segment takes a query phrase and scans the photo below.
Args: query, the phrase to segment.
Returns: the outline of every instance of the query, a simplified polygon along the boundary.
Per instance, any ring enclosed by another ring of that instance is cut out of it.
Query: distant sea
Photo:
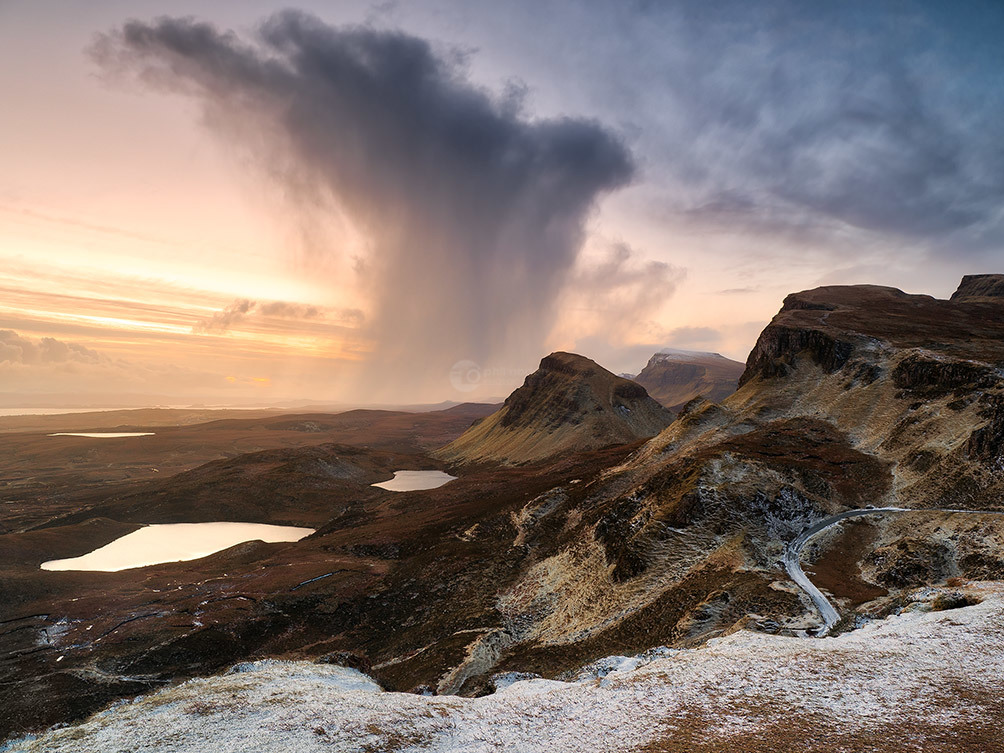
[[[0,417],[38,415],[54,415],[99,412],[162,409],[211,411],[212,410],[291,410],[284,408],[277,408],[273,406],[239,406],[217,405],[204,406],[178,405],[157,405],[155,406],[142,406],[87,408],[0,408]]]
[[[136,409],[135,407],[129,408],[113,408],[0,408],[0,417],[32,415],[53,415],[77,413],[100,412],[122,410],[132,410]],[[167,407],[175,407],[173,406],[164,406]]]

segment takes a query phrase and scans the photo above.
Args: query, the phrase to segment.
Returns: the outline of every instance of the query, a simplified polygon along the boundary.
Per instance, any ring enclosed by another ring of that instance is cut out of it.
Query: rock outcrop
[[[645,368],[633,379],[647,389],[649,395],[671,410],[678,412],[690,401],[698,397],[704,397],[714,402],[719,402],[735,392],[738,386],[738,381],[744,370],[744,364],[724,357],[717,353],[710,353],[669,349],[653,354]]]
[[[951,301],[977,300],[987,298],[1004,298],[1004,274],[983,274],[981,275],[970,275],[964,276],[958,289],[951,297]]]
[[[995,364],[1004,356],[1004,344],[1001,339],[1004,298],[990,295],[995,286],[981,277],[965,279],[950,301],[935,299],[929,296],[908,294],[893,288],[865,285],[823,287],[790,295],[785,299],[781,310],[763,332],[748,359],[740,386],[757,377],[768,378],[788,375],[796,358],[806,356],[827,374],[842,369],[855,353],[856,368],[877,367],[883,358],[876,348],[889,355],[894,350],[908,357],[922,358]],[[1004,284],[1004,276],[983,276],[1000,280],[997,284]],[[867,379],[872,372],[861,371],[860,377]]]
[[[632,381],[616,376],[589,359],[576,354],[556,352],[542,359],[538,370],[528,376],[523,385],[509,396],[500,410],[475,424],[459,438],[433,454],[444,461],[459,464],[478,462],[516,464],[537,461],[562,453],[586,451],[608,446],[628,443],[654,436],[672,422],[672,415],[648,395],[644,387]]]

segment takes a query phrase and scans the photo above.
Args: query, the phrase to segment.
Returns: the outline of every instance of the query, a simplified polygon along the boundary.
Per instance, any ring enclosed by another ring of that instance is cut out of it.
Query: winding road
[[[900,513],[941,513],[987,515],[1004,515],[1004,511],[970,510],[940,508],[928,509],[916,509],[891,507],[849,510],[823,519],[804,530],[786,546],[783,560],[785,568],[789,576],[810,598],[820,614],[824,624],[814,632],[817,637],[825,637],[840,619],[840,614],[823,593],[811,582],[802,569],[800,559],[801,553],[806,543],[817,534],[838,523],[849,518],[877,514]]]

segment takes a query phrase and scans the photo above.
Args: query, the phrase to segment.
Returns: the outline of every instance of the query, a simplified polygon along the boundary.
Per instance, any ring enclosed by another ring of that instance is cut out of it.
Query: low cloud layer
[[[308,207],[336,206],[365,238],[369,252],[358,261],[359,287],[372,296],[367,331],[375,345],[366,378],[374,389],[400,382],[400,367],[409,366],[445,383],[451,364],[460,360],[518,363],[535,361],[553,324],[558,298],[576,262],[591,211],[601,196],[630,182],[634,170],[631,157],[618,138],[595,122],[569,118],[534,120],[523,112],[519,86],[496,98],[472,84],[466,76],[462,56],[436,50],[426,41],[403,33],[333,27],[304,14],[286,10],[267,20],[251,40],[194,20],[162,18],[152,23],[132,22],[99,40],[94,54],[107,70],[132,72],[151,85],[197,98],[203,105],[207,123],[241,144]],[[213,327],[249,313],[238,306]]]
[[[24,337],[12,330],[0,330],[0,364],[32,366],[58,364],[100,364],[109,362],[109,360],[94,350],[74,342],[67,342],[46,336],[36,340]]]
[[[99,395],[103,405],[132,405],[134,395],[161,397],[181,393],[217,399],[240,399],[260,393],[269,380],[243,376],[235,377],[164,361],[154,363],[119,358],[72,341],[47,336],[34,338],[11,329],[0,329],[0,396],[8,399],[10,390],[21,396],[16,400],[3,399],[0,406],[10,403],[35,406],[33,402],[40,394],[55,405],[62,406],[87,403],[95,395]]]

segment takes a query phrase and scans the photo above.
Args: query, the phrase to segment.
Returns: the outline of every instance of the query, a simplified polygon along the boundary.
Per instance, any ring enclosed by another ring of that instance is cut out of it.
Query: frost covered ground
[[[824,639],[789,638],[739,631],[696,650],[657,653],[646,665],[636,661],[609,662],[570,684],[537,679],[515,682],[494,695],[476,699],[385,693],[363,674],[345,668],[301,662],[262,662],[241,666],[224,675],[187,682],[96,715],[84,723],[0,746],[4,753],[139,751],[285,752],[290,751],[508,751],[553,753],[575,751],[1004,751],[1004,735],[997,724],[1004,709],[1004,582],[967,585],[965,591],[982,603],[948,611],[922,611],[938,593],[934,588],[919,591],[914,609],[844,635]]]

